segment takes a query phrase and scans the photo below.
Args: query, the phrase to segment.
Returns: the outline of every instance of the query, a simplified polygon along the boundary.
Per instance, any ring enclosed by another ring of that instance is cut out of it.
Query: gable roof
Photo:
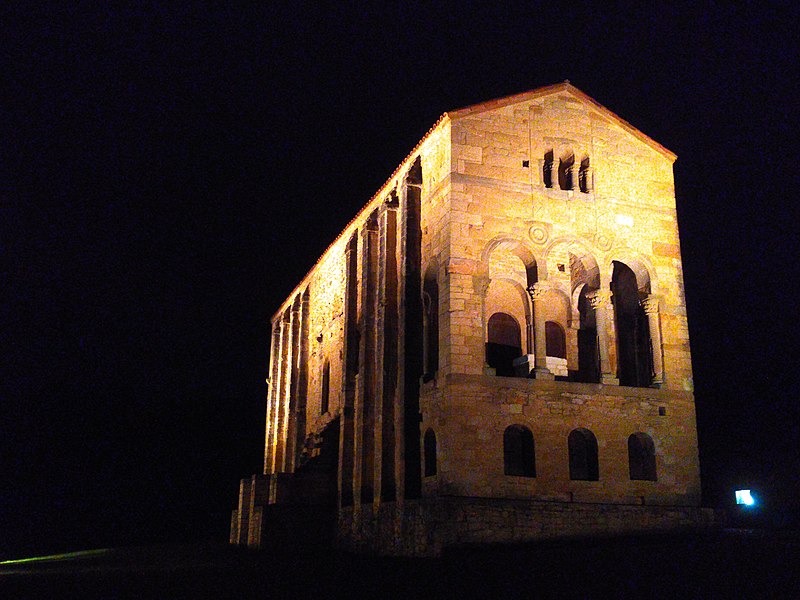
[[[620,127],[644,143],[657,151],[673,162],[678,156],[593,99],[574,86],[567,79],[564,82],[539,88],[518,94],[491,100],[444,113],[452,119],[459,118],[505,107],[510,105],[529,101],[546,96],[566,92],[588,105],[607,119]]]

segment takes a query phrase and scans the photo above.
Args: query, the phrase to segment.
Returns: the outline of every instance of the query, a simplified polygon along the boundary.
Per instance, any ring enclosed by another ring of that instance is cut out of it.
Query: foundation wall
[[[353,551],[390,555],[423,556],[438,556],[448,547],[476,544],[511,543],[570,537],[590,537],[642,533],[671,532],[708,528],[718,526],[713,510],[693,507],[660,507],[525,501],[521,500],[440,497],[405,502],[402,507],[387,503],[376,512],[364,512],[354,519],[352,510],[341,510],[337,524],[336,541],[340,547]]]

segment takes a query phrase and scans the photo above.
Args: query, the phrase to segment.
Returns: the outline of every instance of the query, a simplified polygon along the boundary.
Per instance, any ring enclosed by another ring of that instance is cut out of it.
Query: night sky
[[[0,558],[30,552],[174,541],[225,540],[240,478],[261,471],[270,316],[319,256],[444,111],[566,80],[677,154],[675,178],[693,358],[705,504],[718,506],[737,483],[760,489],[772,510],[796,502],[800,489],[800,392],[798,288],[798,10],[776,3],[693,3],[687,11],[636,2],[636,8],[574,2],[522,3],[519,9],[406,2],[367,8],[349,3],[170,4],[24,3],[0,9],[2,112],[0,179]]]

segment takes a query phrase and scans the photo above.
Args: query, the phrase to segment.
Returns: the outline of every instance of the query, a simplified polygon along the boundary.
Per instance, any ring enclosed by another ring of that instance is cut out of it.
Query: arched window
[[[522,355],[521,340],[521,332],[519,324],[514,317],[505,313],[499,312],[493,314],[489,319],[487,326],[488,331],[487,354],[487,361],[490,367],[495,367],[497,376],[514,376],[513,360]]]
[[[546,338],[546,355],[559,358],[566,358],[566,338],[564,329],[558,323],[551,321],[545,322]]]
[[[597,481],[599,478],[598,449],[596,438],[592,432],[583,428],[573,430],[568,437],[570,479],[575,480],[580,480]]]
[[[651,437],[644,433],[638,432],[629,436],[628,441],[629,464],[630,480],[638,480],[657,481],[656,469],[655,452],[654,444]]]
[[[503,438],[504,452],[504,475],[531,477],[536,477],[535,464],[535,454],[534,439],[532,433],[527,427],[520,425],[512,425],[505,429]]]
[[[323,368],[322,376],[321,393],[320,414],[324,414],[329,411],[330,391],[330,364],[328,360],[325,360]]]
[[[424,436],[424,476],[426,477],[436,475],[437,471],[437,446],[436,437],[434,431],[428,428]]]

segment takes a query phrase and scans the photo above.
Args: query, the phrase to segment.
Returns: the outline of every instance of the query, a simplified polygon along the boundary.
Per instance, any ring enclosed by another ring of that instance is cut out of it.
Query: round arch
[[[545,272],[542,271],[541,266],[542,262],[535,254],[529,243],[519,238],[512,236],[502,235],[494,238],[487,243],[481,254],[481,262],[488,271],[489,260],[490,256],[494,251],[501,250],[507,251],[515,255],[521,260],[525,267],[528,278],[529,285],[544,278]]]
[[[653,293],[658,288],[655,269],[651,262],[646,257],[627,251],[613,252],[607,259],[608,274],[613,274],[613,263],[618,262],[623,264],[632,270],[636,278],[637,287],[639,292],[646,293]]]
[[[490,285],[495,282],[503,282],[508,284],[513,287],[515,291],[519,294],[522,305],[524,308],[524,315],[527,319],[531,318],[531,306],[528,293],[515,279],[504,277],[493,279]]]
[[[596,247],[587,240],[578,236],[566,235],[562,235],[551,238],[544,251],[540,272],[543,271],[546,278],[555,253],[555,252],[561,249],[575,256],[581,264],[587,274],[586,282],[595,287],[599,287],[600,281],[600,268],[597,257],[602,255]]]

